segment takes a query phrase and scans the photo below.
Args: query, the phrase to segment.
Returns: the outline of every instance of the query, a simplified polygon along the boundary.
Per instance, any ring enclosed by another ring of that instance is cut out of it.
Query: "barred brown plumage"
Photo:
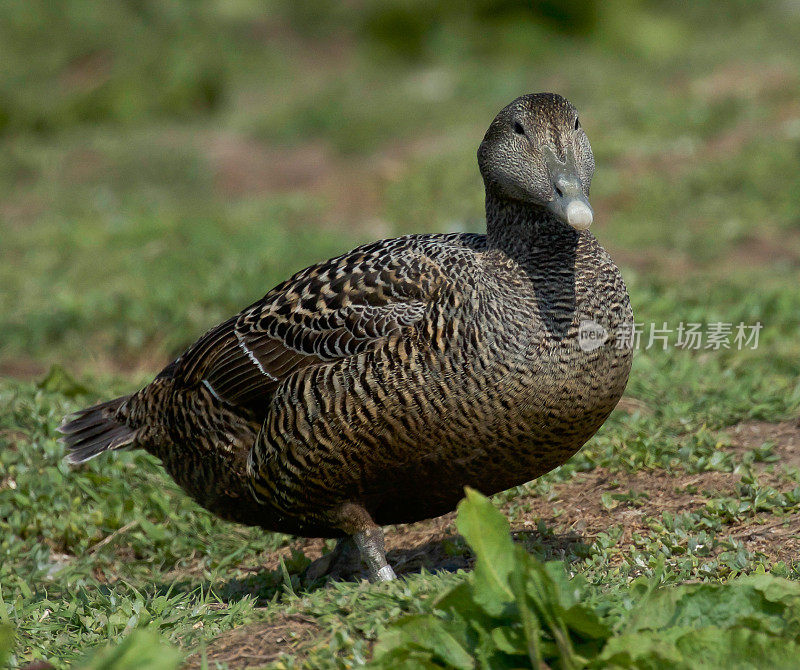
[[[621,273],[587,228],[593,217],[587,197],[595,160],[571,103],[554,94],[539,94],[520,97],[497,114],[480,146],[478,158],[486,189],[487,234],[410,235],[369,244],[301,271],[236,316],[209,331],[140,392],[83,411],[61,428],[73,462],[81,462],[107,449],[134,445],[159,457],[168,473],[201,505],[228,520],[292,534],[344,538],[331,560],[346,556],[354,541],[375,580],[394,577],[383,553],[381,525],[416,521],[451,511],[469,485],[489,495],[536,478],[564,462],[596,432],[619,400],[629,376],[632,352],[613,337],[633,320]],[[588,321],[609,337],[597,347],[581,347],[579,330]]]

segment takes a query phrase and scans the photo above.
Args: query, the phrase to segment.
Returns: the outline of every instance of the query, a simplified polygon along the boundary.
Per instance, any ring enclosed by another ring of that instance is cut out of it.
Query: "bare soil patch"
[[[800,266],[800,248],[797,235],[787,235],[783,242],[755,237],[743,241],[726,256],[723,261],[728,268],[757,267],[781,263],[788,265],[793,268]]]
[[[19,357],[17,358],[0,360],[0,376],[3,376],[26,381],[39,378],[43,376],[47,369],[42,363],[33,359],[25,357]]]
[[[653,409],[645,402],[639,399],[628,396],[623,396],[618,403],[615,410],[628,414],[634,414],[638,412],[645,415],[650,415],[653,413]]]
[[[85,358],[73,357],[69,360],[68,371],[70,375],[78,379],[88,375],[130,376],[136,378],[154,374],[168,363],[174,356],[159,340],[149,342],[136,351],[115,352],[113,356],[106,341],[89,338],[85,347],[85,351],[96,352]],[[23,381],[38,381],[46,375],[50,364],[22,354],[16,357],[0,358],[0,376]]]
[[[276,660],[282,653],[296,653],[305,645],[314,640],[320,628],[312,619],[297,615],[276,617],[268,622],[260,622],[237,628],[220,635],[209,643],[206,648],[206,656],[209,667],[215,667],[215,662],[221,664],[225,663],[233,670],[263,666]],[[183,670],[197,670],[202,667],[202,654],[196,652],[189,657],[183,666]]]
[[[323,143],[315,142],[293,147],[274,146],[243,136],[228,133],[213,135],[205,139],[201,147],[212,169],[217,190],[226,198],[251,198],[273,193],[301,192],[322,199],[325,204],[319,225],[340,224],[345,221],[356,226],[376,216],[380,209],[379,178],[369,161],[344,160]]]
[[[532,520],[540,519],[558,534],[568,532],[580,537],[589,545],[601,533],[614,529],[622,530],[617,546],[623,547],[636,543],[636,536],[647,536],[655,524],[660,524],[665,513],[677,515],[701,511],[712,498],[737,497],[736,486],[741,480],[740,474],[723,472],[706,472],[693,475],[671,476],[664,471],[633,473],[610,473],[601,468],[590,473],[578,475],[571,481],[556,487],[548,498],[530,498],[530,513]],[[724,527],[717,533],[718,537],[741,540],[748,551],[763,553],[771,563],[781,561],[790,564],[794,562],[800,549],[800,518],[782,518],[769,514],[760,513]],[[624,562],[624,552],[617,552],[611,563]]]
[[[654,275],[673,278],[682,278],[699,269],[696,263],[688,257],[686,253],[672,249],[643,249],[633,250],[622,247],[616,247],[611,250],[612,256],[617,263],[624,268],[628,267],[643,275]]]
[[[99,50],[72,60],[61,73],[60,82],[63,88],[85,92],[95,89],[103,84],[111,77],[114,58],[112,52],[108,50]]]
[[[715,101],[729,99],[750,99],[775,95],[782,95],[796,85],[798,75],[796,69],[790,68],[788,64],[772,64],[736,62],[724,64],[709,75],[685,82],[679,88],[684,90],[688,87],[692,94],[706,101]]]
[[[45,661],[36,661],[22,666],[21,670],[54,670],[55,666]]]
[[[690,257],[686,252],[674,249],[660,248],[632,250],[624,247],[616,247],[611,250],[612,255],[616,262],[623,267],[628,267],[642,274],[684,279],[689,274],[707,272],[712,266],[715,272],[726,271],[730,272],[739,271],[743,268],[760,268],[779,265],[794,269],[800,267],[800,234],[789,231],[760,231],[730,246],[725,253],[712,259],[699,261]]]
[[[739,454],[762,447],[766,443],[774,443],[773,453],[778,456],[778,463],[791,467],[800,467],[800,421],[789,421],[778,423],[773,423],[758,421],[740,423],[726,431],[732,441],[732,449]]]
[[[204,147],[214,169],[218,188],[228,196],[256,195],[271,192],[278,192],[319,188],[329,173],[335,170],[330,153],[323,144],[318,143],[292,148],[272,147],[245,137],[228,133],[211,136]]]
[[[438,138],[428,137],[413,141],[399,142],[384,147],[369,155],[357,157],[344,157],[325,143],[317,141],[289,147],[276,146],[242,135],[231,133],[216,133],[200,139],[200,148],[214,175],[215,187],[226,198],[260,197],[266,194],[299,192],[319,198],[325,203],[316,225],[335,229],[346,224],[350,230],[368,230],[375,238],[391,235],[391,225],[382,219],[383,191],[387,183],[400,179],[410,162],[424,156],[446,151],[453,145]]]

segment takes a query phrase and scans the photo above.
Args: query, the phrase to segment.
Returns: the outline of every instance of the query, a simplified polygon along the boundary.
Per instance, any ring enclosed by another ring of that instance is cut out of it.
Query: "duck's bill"
[[[554,199],[547,204],[547,209],[561,220],[579,231],[588,229],[593,221],[593,211],[584,192],[582,181],[577,172],[574,154],[568,150],[566,161],[562,162],[558,160],[552,152],[545,152],[545,159],[553,179],[553,187]]]
[[[588,229],[593,221],[593,211],[587,200],[581,196],[565,196],[556,198],[548,204],[547,209],[555,215],[561,220],[579,231]]]
[[[582,198],[573,198],[562,205],[566,216],[566,223],[579,231],[588,229],[593,221],[593,210],[587,201]]]

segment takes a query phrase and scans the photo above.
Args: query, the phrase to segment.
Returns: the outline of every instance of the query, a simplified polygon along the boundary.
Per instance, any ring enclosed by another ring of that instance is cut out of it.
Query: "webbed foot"
[[[361,570],[361,558],[360,553],[352,537],[345,537],[337,540],[336,547],[331,551],[312,562],[306,569],[304,573],[305,578],[314,581],[323,577],[327,577],[332,580],[344,580],[352,577]]]

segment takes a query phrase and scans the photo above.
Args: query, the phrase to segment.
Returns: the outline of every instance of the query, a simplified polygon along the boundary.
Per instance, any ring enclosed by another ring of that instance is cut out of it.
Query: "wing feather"
[[[278,385],[290,375],[303,368],[357,355],[377,347],[393,334],[412,329],[422,320],[431,302],[448,282],[440,267],[418,248],[397,249],[389,244],[376,243],[301,271],[239,314],[208,332],[176,362],[176,370],[188,383],[209,383],[219,398],[233,405],[238,405],[255,412],[263,412]]]

